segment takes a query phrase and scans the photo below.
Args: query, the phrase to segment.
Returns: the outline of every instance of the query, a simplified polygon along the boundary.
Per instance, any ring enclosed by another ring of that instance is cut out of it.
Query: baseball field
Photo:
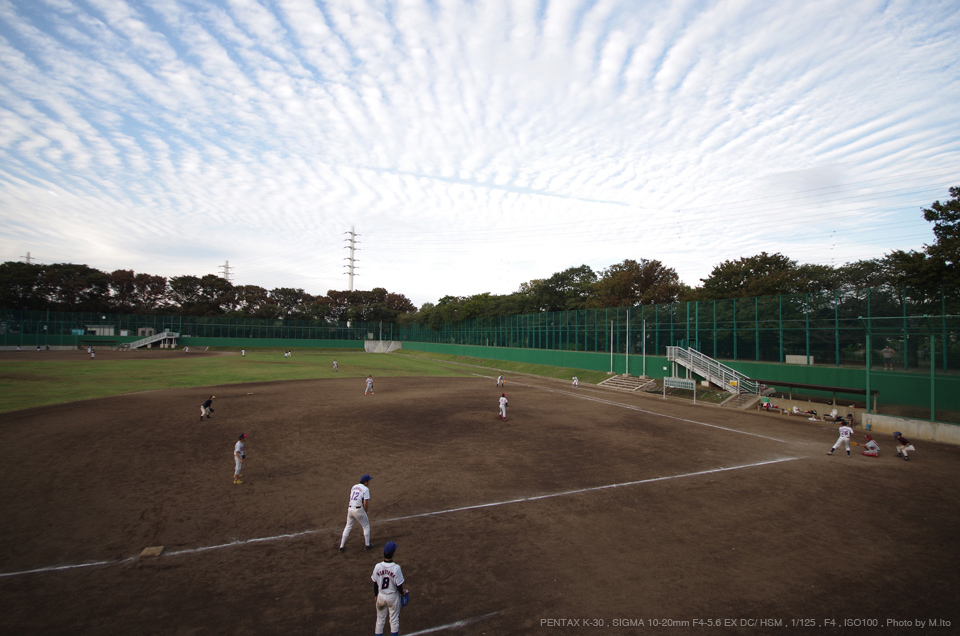
[[[370,575],[386,541],[394,540],[412,600],[401,614],[401,634],[573,634],[954,634],[960,632],[960,448],[917,440],[909,462],[896,458],[892,439],[880,438],[881,458],[825,454],[837,437],[837,429],[822,422],[669,401],[580,383],[507,371],[504,390],[494,383],[499,369],[388,354],[247,352],[97,352],[97,359],[74,351],[0,355],[0,449],[0,634],[373,634],[375,615]],[[338,551],[350,488],[365,473],[372,475],[369,513],[375,550],[364,551],[362,532],[355,527],[343,554]],[[232,485],[234,441],[247,432],[243,485]],[[201,401],[216,394],[213,419],[198,421]],[[501,391],[510,399],[506,423],[495,417]],[[139,558],[143,548],[163,546],[160,557]],[[364,395],[364,377],[373,374],[375,395]]]

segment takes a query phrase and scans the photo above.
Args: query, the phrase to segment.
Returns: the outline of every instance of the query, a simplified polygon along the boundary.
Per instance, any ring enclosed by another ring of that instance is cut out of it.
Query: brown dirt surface
[[[492,378],[377,378],[375,395],[364,396],[362,377],[217,387],[214,418],[199,422],[199,407],[209,388],[147,392],[0,414],[0,446],[5,452],[0,490],[0,634],[373,634],[375,614],[370,575],[387,540],[394,540],[412,599],[400,618],[402,634],[951,634],[960,626],[960,554],[957,544],[960,447],[920,441],[910,463],[895,458],[891,439],[881,438],[882,458],[825,454],[838,436],[834,427],[797,418],[691,405],[542,378],[507,376],[508,422],[496,418],[499,390]],[[372,474],[370,514],[375,551],[364,551],[361,529],[356,526],[343,554],[337,551],[349,490],[364,472]],[[241,432],[248,433],[243,485],[232,485],[233,445]],[[138,554],[148,546],[165,546],[160,557],[140,560]]]

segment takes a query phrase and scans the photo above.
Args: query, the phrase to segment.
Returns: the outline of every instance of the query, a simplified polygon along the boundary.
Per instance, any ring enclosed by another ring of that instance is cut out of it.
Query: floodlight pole
[[[629,364],[630,342],[630,308],[628,305],[627,309],[626,332],[625,366],[625,375],[629,376]]]
[[[930,340],[930,417],[931,421],[935,421],[935,343],[935,339],[931,329]]]
[[[614,371],[614,352],[613,354],[614,346],[614,335],[613,328],[614,322],[610,320],[610,373],[612,374]]]
[[[642,322],[642,346],[643,364],[642,368],[643,372],[643,377],[646,378],[646,359],[645,346],[646,342],[645,331],[645,318]]]

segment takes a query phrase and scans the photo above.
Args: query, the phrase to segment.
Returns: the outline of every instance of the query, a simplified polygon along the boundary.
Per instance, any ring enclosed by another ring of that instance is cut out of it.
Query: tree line
[[[801,264],[779,253],[766,253],[720,262],[696,288],[682,283],[676,271],[657,260],[627,259],[597,272],[587,265],[574,266],[545,278],[522,283],[516,293],[501,295],[444,296],[436,303],[426,303],[418,309],[405,295],[378,288],[368,291],[330,291],[317,297],[297,288],[277,288],[270,290],[254,285],[236,285],[217,275],[165,277],[123,270],[106,273],[84,265],[66,264],[41,265],[16,262],[0,263],[0,308],[17,309],[136,313],[170,313],[204,316],[283,318],[332,321],[377,321],[425,324],[437,329],[443,322],[529,313],[670,303],[691,301],[795,294],[857,288],[909,288],[920,300],[940,298],[944,287],[960,287],[957,263],[960,256],[960,187],[951,187],[950,200],[922,209],[925,220],[933,223],[934,243],[917,252],[896,250],[880,258],[856,261],[837,267]]]
[[[368,291],[329,290],[326,295],[312,295],[299,288],[275,288],[270,290],[254,285],[236,285],[217,275],[165,277],[119,269],[108,273],[84,265],[68,264],[41,265],[18,262],[0,263],[0,306],[7,309],[73,311],[149,314],[173,314],[199,316],[245,317],[271,319],[279,318],[341,322],[351,320],[396,322],[399,316],[416,310],[415,306],[406,296],[378,288]]]
[[[885,288],[889,290],[909,288],[917,302],[939,299],[945,287],[960,288],[957,263],[960,258],[960,187],[949,188],[951,199],[944,203],[937,201],[929,208],[922,209],[924,218],[933,224],[935,242],[920,251],[894,251],[881,258],[856,261],[837,267],[801,264],[779,253],[763,253],[718,263],[697,288],[682,284],[676,271],[657,260],[624,260],[597,273],[586,265],[570,268],[546,278],[525,282],[516,293],[506,295],[479,294],[465,297],[445,296],[435,304],[427,303],[414,314],[402,316],[400,321],[423,323],[438,329],[441,323],[476,318],[529,313],[766,296],[812,293],[846,289]]]

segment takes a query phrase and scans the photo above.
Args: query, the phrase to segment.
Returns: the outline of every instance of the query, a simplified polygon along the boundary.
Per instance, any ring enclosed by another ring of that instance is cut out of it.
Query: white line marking
[[[537,389],[549,392],[559,393],[565,395],[582,399],[619,407],[651,415],[699,425],[745,435],[752,436],[779,442],[786,443],[786,440],[771,437],[698,421],[664,414],[644,409],[634,406],[602,398],[590,397],[579,393],[517,382],[513,382],[513,384],[529,388]]]
[[[9,577],[28,574],[50,572],[90,567],[104,565],[110,565],[119,564],[136,560],[137,557],[130,557],[125,559],[108,561],[101,561],[62,566],[53,566],[40,568],[24,571],[5,573],[0,573],[0,578],[4,578]]]
[[[497,502],[475,505],[452,509],[417,514],[383,520],[385,522],[390,522],[438,515],[469,510],[533,501],[550,498],[642,484],[730,471],[802,459],[798,457],[790,457],[743,465],[707,470],[684,474],[652,478],[628,482],[586,488]]]
[[[789,457],[742,465],[712,469],[683,474],[659,477],[592,487],[489,503],[378,520],[378,524],[440,515],[458,512],[533,501],[602,490],[630,486],[731,471],[780,463],[801,459],[800,457]],[[337,529],[318,528],[292,533],[232,541],[215,545],[164,552],[158,558],[191,554],[256,543],[301,537],[308,535],[332,532]],[[137,560],[137,556],[113,561],[101,561],[72,565],[48,567],[16,572],[0,573],[0,578],[29,574],[89,567],[101,565],[114,565]]]
[[[486,615],[468,619],[465,619],[452,623],[415,632],[407,634],[407,636],[418,636],[435,632],[447,629],[466,626],[470,624],[484,620],[500,613],[501,612],[494,612]]]

